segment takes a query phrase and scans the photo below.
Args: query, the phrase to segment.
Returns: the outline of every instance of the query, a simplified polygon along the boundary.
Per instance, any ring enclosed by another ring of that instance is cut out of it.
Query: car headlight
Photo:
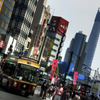
[[[17,82],[14,82],[13,85],[14,86],[16,87],[17,86]]]

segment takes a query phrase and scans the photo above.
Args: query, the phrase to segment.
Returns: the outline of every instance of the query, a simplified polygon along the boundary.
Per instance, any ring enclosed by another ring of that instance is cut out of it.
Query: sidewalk
[[[39,95],[41,90],[41,86],[37,86],[35,90],[34,95],[35,96],[40,98]],[[48,98],[44,99],[45,100],[50,100],[50,97],[46,97]],[[43,99],[42,99],[42,100],[43,100]]]
[[[39,96],[41,90],[41,86],[37,86],[35,92],[34,91],[34,96],[41,98]],[[42,99],[42,98],[39,100],[52,100],[50,98],[52,97],[46,97],[46,99]],[[72,100],[71,98],[70,100]]]

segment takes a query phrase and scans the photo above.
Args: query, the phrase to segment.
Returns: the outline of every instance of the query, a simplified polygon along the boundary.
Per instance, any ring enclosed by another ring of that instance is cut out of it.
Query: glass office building
[[[94,55],[95,51],[98,41],[100,33],[100,7],[99,9],[96,16],[92,30],[87,44],[86,51],[86,56],[84,62],[84,66],[88,67],[89,69],[91,66]]]
[[[82,64],[83,59],[84,55],[83,57],[86,43],[85,40],[86,42],[86,35],[82,34],[82,32],[78,32],[80,33],[76,33],[75,38],[72,39],[70,46],[67,50],[65,56],[64,62],[72,63],[73,65],[73,69],[74,67],[73,71],[78,71],[79,73],[79,71],[82,67],[83,62]]]

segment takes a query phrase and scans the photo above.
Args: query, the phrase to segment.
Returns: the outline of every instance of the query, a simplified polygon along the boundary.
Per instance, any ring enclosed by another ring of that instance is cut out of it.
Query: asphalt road
[[[37,86],[36,90],[35,91],[34,96],[25,97],[19,93],[15,93],[8,91],[8,90],[1,87],[0,88],[0,100],[44,100],[39,97],[40,91],[41,90],[40,86]],[[47,100],[51,100],[48,98],[44,99]]]
[[[13,93],[1,87],[0,88],[0,100],[43,100],[37,95],[26,97],[25,97],[22,95],[17,93]],[[38,91],[37,90],[37,92],[38,92]]]

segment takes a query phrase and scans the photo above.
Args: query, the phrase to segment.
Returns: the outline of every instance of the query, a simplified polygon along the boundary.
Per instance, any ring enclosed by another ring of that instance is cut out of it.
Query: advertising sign
[[[0,40],[0,48],[4,49],[4,48],[6,44],[6,42],[2,40]]]
[[[54,75],[58,61],[58,59],[53,59],[51,71],[50,75],[50,79],[51,79],[55,76]]]
[[[57,75],[54,80],[55,84],[57,81]]]
[[[64,34],[66,33],[69,22],[66,20],[60,17],[54,16],[53,16],[50,23],[48,31],[51,32],[58,33],[62,35],[66,35]]]
[[[51,40],[50,46],[47,53],[47,58],[49,58],[51,53],[52,48],[54,41],[55,40]]]
[[[0,0],[0,12],[1,14],[2,5],[3,7],[4,0]]]
[[[32,58],[36,60],[38,56],[38,50],[36,49],[34,49],[33,56]]]
[[[91,89],[91,93],[92,92],[98,93],[99,87],[99,85],[95,84],[93,84]]]
[[[58,26],[57,33],[62,34],[60,35],[65,35],[66,32],[68,27],[69,22],[62,18],[61,18]]]
[[[78,72],[74,72],[73,84],[74,85],[75,85],[77,80]]]

